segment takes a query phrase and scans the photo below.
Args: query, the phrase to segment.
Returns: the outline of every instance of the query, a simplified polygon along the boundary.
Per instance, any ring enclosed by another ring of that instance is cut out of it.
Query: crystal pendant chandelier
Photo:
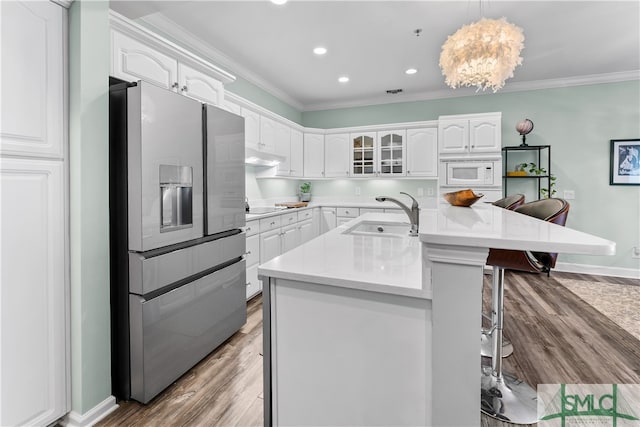
[[[448,38],[442,47],[439,64],[446,79],[446,84],[453,88],[464,86],[475,86],[478,90],[490,88],[495,92],[504,86],[505,80],[512,77],[515,67],[522,63],[520,53],[524,46],[524,37],[522,29],[507,22],[505,18],[497,19],[489,19],[483,18],[474,23],[465,25]]]

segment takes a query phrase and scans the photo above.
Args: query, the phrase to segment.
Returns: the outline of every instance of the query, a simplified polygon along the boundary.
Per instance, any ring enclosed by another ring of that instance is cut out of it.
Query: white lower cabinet
[[[313,222],[312,218],[298,223],[298,227],[300,236],[300,244],[306,243],[312,239],[317,236],[317,232],[315,231]]]
[[[360,208],[345,207],[347,208],[341,207],[336,209],[337,225],[338,226],[342,225],[350,221],[360,215]]]
[[[260,262],[261,264],[278,256],[281,254],[281,232],[279,228],[273,230],[267,231],[260,234]]]
[[[321,234],[328,232],[328,231],[337,227],[337,223],[336,208],[328,208],[323,207],[321,210],[320,235]]]
[[[261,291],[261,284],[258,280],[257,275],[257,269],[260,259],[260,234],[254,234],[246,237],[246,252],[245,256],[247,268],[246,297],[249,299]]]
[[[300,245],[300,232],[297,224],[292,224],[281,229],[281,253],[284,253]]]
[[[2,367],[0,377],[3,391],[0,395],[0,425],[49,425],[67,412],[66,389],[68,375],[66,359],[68,345],[67,316],[68,305],[65,280],[65,207],[63,162],[59,161],[3,158],[0,176],[2,215],[2,238],[1,243],[2,286],[0,290],[0,323],[4,326],[0,335],[0,346],[2,350]]]

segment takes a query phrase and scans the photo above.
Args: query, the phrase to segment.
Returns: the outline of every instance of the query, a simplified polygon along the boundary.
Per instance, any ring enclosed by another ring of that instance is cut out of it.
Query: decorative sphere
[[[529,133],[533,130],[534,126],[533,122],[529,119],[524,119],[516,124],[516,129],[519,133],[521,135],[525,135]]]

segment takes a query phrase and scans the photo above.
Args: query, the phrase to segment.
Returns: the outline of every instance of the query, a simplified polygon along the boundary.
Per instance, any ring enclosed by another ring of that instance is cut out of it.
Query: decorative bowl
[[[470,207],[472,205],[485,195],[480,193],[476,194],[470,189],[466,189],[462,190],[443,194],[443,196],[447,202],[454,206]]]

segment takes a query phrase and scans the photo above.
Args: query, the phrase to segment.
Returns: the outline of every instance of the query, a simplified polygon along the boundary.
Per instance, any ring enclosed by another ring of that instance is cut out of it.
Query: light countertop
[[[450,245],[566,253],[594,255],[615,255],[615,243],[611,241],[566,227],[532,218],[528,216],[487,204],[477,204],[469,208],[443,205],[436,209],[421,211],[420,222],[420,238],[423,242]]]
[[[417,237],[409,237],[408,232],[409,228],[407,216],[402,214],[367,213],[311,240],[294,249],[259,266],[259,275],[322,284],[423,298],[431,298],[431,289],[423,289],[422,283],[421,243]],[[384,236],[344,234],[342,233],[365,219],[372,221],[407,223],[407,235]]]
[[[442,245],[463,246],[600,255],[615,255],[615,243],[598,237],[486,204],[480,204],[467,208],[441,205],[434,209],[422,209],[420,216],[420,237],[399,236],[343,234],[361,221],[400,222],[409,223],[406,214],[376,213],[367,213],[259,266],[259,275],[357,289],[430,299],[432,295],[430,280],[422,281],[422,243]]]

